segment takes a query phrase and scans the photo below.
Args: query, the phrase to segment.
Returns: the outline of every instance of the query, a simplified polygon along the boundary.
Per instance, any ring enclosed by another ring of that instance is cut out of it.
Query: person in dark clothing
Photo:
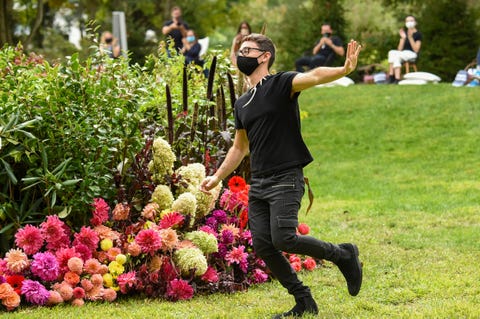
[[[195,34],[193,30],[188,30],[186,34],[186,36],[183,40],[184,45],[181,51],[185,57],[185,63],[188,64],[193,63],[201,66],[204,64],[203,63],[200,59],[200,57],[201,45],[199,44]]]
[[[304,184],[303,167],[310,163],[313,159],[302,137],[301,132],[298,99],[301,91],[323,83],[334,81],[352,72],[356,67],[361,46],[353,40],[348,43],[345,64],[341,67],[318,67],[305,74],[293,71],[270,74],[270,69],[275,59],[275,46],[268,37],[258,34],[252,34],[245,37],[237,57],[237,65],[240,71],[245,74],[250,89],[236,101],[234,107],[236,133],[233,144],[221,165],[214,175],[206,177],[200,185],[201,191],[207,193],[238,166],[246,155],[250,153],[251,178],[249,196],[249,224],[256,254],[263,259],[273,274],[295,299],[296,305],[289,311],[276,315],[275,319],[290,316],[301,316],[306,313],[318,314],[318,308],[309,288],[302,283],[282,252],[306,255],[335,262],[346,280],[349,293],[354,296],[359,293],[362,282],[362,270],[357,246],[351,243],[335,244],[322,241],[310,236],[300,235],[295,231],[298,225],[298,212],[304,192]]]
[[[295,64],[297,72],[302,72],[306,69],[304,68],[311,69],[315,68],[319,66],[328,66],[332,65],[336,55],[343,56],[345,52],[344,49],[342,40],[338,36],[332,35],[333,30],[329,24],[323,24],[321,28],[322,37],[317,43],[312,50],[313,56],[304,56],[296,60]]]
[[[405,25],[406,29],[402,28],[399,31],[400,37],[397,50],[391,50],[388,52],[389,72],[389,83],[397,84],[401,79],[401,67],[403,62],[416,59],[420,50],[422,42],[422,33],[416,29],[416,19],[412,16],[407,16],[405,20]]]
[[[183,43],[182,39],[186,36],[186,33],[189,28],[188,24],[182,20],[182,10],[178,7],[173,7],[171,11],[171,17],[172,19],[164,23],[162,30],[162,33],[167,36],[167,38],[174,40],[174,48],[178,51],[183,47]]]

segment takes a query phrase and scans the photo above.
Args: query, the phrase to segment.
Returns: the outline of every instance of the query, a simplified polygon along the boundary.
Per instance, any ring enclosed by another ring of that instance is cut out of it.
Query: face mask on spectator
[[[241,32],[240,30],[241,35],[242,35],[244,36],[249,35],[249,32],[248,28],[241,28]]]
[[[405,25],[408,29],[414,28],[415,26],[415,22],[413,21],[407,21]]]
[[[187,36],[187,41],[190,43],[195,41],[195,36]]]

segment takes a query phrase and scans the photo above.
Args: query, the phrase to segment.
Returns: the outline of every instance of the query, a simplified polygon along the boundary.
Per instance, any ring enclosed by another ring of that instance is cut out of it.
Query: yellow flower
[[[103,282],[106,287],[112,287],[114,283],[113,282],[113,277],[110,273],[106,273],[102,276],[103,278]]]
[[[109,271],[111,275],[115,278],[119,275],[123,273],[124,271],[125,270],[123,265],[114,260],[115,261],[110,262],[108,266]]]

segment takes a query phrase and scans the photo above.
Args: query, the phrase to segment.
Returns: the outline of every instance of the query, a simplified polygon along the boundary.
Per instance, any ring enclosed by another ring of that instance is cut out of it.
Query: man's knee
[[[274,236],[272,239],[273,245],[275,249],[280,250],[286,252],[291,252],[292,250],[295,246],[297,241],[297,237],[295,233],[289,232],[287,233],[279,234]]]

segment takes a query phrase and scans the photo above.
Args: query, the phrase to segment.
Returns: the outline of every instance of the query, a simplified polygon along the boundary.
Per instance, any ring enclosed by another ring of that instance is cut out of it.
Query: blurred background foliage
[[[364,45],[359,65],[377,64],[386,65],[387,51],[396,47],[398,42],[398,29],[403,26],[405,16],[411,14],[417,18],[419,29],[424,35],[419,66],[420,70],[434,73],[449,82],[459,69],[463,69],[473,59],[480,44],[480,2],[473,0],[359,0],[355,1],[339,0],[179,0],[152,1],[148,0],[7,0],[0,3],[0,47],[7,43],[14,45],[21,41],[25,49],[42,55],[49,61],[62,60],[78,51],[80,57],[86,57],[90,43],[84,33],[93,20],[99,26],[96,30],[97,34],[112,28],[112,11],[124,11],[127,19],[128,45],[131,63],[145,64],[145,58],[156,49],[158,42],[145,39],[147,30],[155,31],[157,40],[164,39],[161,30],[163,23],[170,18],[170,8],[175,5],[182,7],[184,20],[195,30],[200,38],[209,36],[211,49],[229,50],[238,25],[244,19],[251,24],[254,32],[259,32],[266,25],[266,32],[276,43],[279,52],[275,68],[284,70],[293,69],[296,58],[311,50],[319,35],[321,22],[328,21],[339,36],[346,42],[352,37]],[[78,26],[84,36],[76,47],[67,40],[73,26]],[[336,64],[342,63],[342,58],[337,58]],[[63,22],[59,23],[59,15]]]

